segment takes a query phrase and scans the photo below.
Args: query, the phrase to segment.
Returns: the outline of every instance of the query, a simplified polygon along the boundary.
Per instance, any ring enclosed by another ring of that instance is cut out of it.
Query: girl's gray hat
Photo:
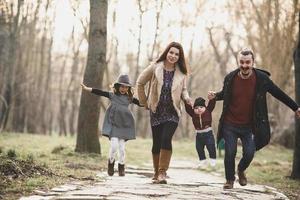
[[[118,79],[117,80],[114,84],[114,85],[117,84],[124,85],[125,86],[132,87],[132,83],[131,85],[128,75],[119,75]]]

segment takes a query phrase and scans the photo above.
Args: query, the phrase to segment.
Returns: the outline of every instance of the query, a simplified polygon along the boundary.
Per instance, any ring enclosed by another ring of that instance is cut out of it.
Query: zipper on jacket
[[[200,113],[199,116],[200,121],[199,119],[200,123],[200,129],[202,129],[202,118]]]

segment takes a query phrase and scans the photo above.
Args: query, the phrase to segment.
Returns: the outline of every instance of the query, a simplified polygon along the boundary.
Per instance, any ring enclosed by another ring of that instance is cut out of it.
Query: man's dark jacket
[[[254,68],[254,71],[256,75],[256,84],[254,105],[253,114],[253,118],[252,125],[256,150],[258,150],[262,148],[268,144],[270,140],[270,127],[268,117],[268,112],[266,100],[266,93],[269,92],[273,96],[295,111],[298,109],[298,105],[276,85],[273,82],[269,77],[270,73],[260,69]],[[219,144],[219,142],[223,137],[222,132],[222,128],[225,115],[229,107],[230,100],[231,96],[232,88],[233,77],[240,71],[237,69],[228,74],[225,78],[223,87],[222,91],[221,91],[216,94],[216,100],[223,100],[223,108],[218,127],[217,144]]]

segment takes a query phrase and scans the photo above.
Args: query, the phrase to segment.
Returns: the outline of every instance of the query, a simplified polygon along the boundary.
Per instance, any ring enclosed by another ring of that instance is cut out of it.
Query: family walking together
[[[152,155],[154,172],[152,183],[167,184],[167,174],[172,154],[172,139],[178,125],[181,114],[181,103],[184,103],[186,111],[191,118],[195,129],[196,141],[196,149],[202,166],[206,161],[204,149],[206,147],[209,153],[209,160],[211,167],[216,165],[216,149],[215,144],[224,138],[225,144],[225,154],[224,163],[226,180],[223,189],[232,189],[234,185],[236,169],[235,162],[238,138],[242,143],[242,156],[237,167],[238,183],[243,186],[247,184],[245,172],[252,160],[256,151],[268,144],[270,140],[270,128],[265,94],[269,93],[294,111],[300,119],[300,107],[291,98],[271,81],[269,72],[254,68],[255,57],[251,49],[242,49],[237,56],[238,67],[224,78],[223,88],[219,92],[208,91],[208,104],[203,97],[197,97],[193,103],[187,89],[188,72],[182,45],[176,42],[171,42],[160,55],[158,59],[143,70],[137,79],[136,86],[137,98],[133,98],[132,85],[127,75],[121,75],[113,85],[113,92],[104,91],[99,89],[88,87],[82,83],[82,89],[97,95],[109,98],[111,103],[106,111],[102,130],[102,134],[110,139],[110,146],[108,162],[108,176],[114,175],[114,165],[118,151],[118,170],[119,176],[125,176],[125,141],[135,139],[135,125],[134,118],[128,107],[132,103],[145,109],[150,112],[150,122],[152,133]],[[212,115],[216,102],[223,100],[223,108],[219,123],[217,135],[217,142],[215,142],[212,126]]]

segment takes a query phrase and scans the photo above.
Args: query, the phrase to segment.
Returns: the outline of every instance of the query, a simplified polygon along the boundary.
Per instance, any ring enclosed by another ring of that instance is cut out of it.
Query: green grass
[[[87,179],[93,181],[100,180],[95,175],[101,170],[106,170],[107,158],[109,146],[108,138],[100,137],[102,156],[95,154],[80,154],[74,152],[76,139],[75,137],[61,137],[56,135],[50,136],[25,134],[3,133],[0,136],[0,155],[10,153],[13,157],[15,153],[16,159],[22,159],[31,161],[52,171],[55,175],[51,176],[43,175],[38,175],[17,179],[5,187],[0,192],[4,199],[14,199],[25,194],[27,195],[35,189],[49,189],[57,185],[59,185],[74,179]],[[291,180],[287,177],[291,174],[292,159],[293,151],[284,148],[279,146],[272,146],[270,145],[257,153],[247,172],[249,183],[264,184],[275,187],[286,194],[291,199],[296,199],[299,195],[300,181]],[[139,138],[136,140],[130,141],[126,143],[126,163],[130,165],[141,165],[145,163],[151,163],[151,139],[143,139]],[[181,139],[173,142],[173,155],[172,159],[184,159],[197,161],[198,160],[195,148],[195,144],[193,140]],[[216,171],[224,175],[223,158],[218,158],[218,165]],[[239,148],[237,157],[241,157],[241,149]]]

